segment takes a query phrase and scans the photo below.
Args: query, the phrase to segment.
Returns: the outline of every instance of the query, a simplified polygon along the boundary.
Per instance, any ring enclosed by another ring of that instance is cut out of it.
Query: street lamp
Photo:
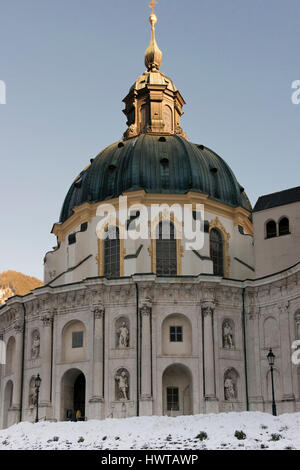
[[[275,361],[275,356],[271,349],[271,347],[267,356],[268,362],[270,366],[271,375],[272,391],[272,412],[273,416],[277,416],[276,405],[275,401],[274,384],[273,372],[273,368]]]
[[[35,380],[36,398],[36,417],[35,422],[38,423],[39,419],[39,414],[38,416],[39,408],[39,391],[41,383],[41,379],[39,374],[37,374],[36,378],[35,376]]]

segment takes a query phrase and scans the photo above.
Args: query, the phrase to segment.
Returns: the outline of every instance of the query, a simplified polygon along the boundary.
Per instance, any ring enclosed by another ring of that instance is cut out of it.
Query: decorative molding
[[[197,204],[204,204],[205,211],[227,219],[232,220],[234,224],[243,226],[246,233],[253,235],[253,226],[249,219],[250,211],[247,210],[240,206],[235,208],[226,204],[210,199],[208,194],[191,191],[185,194],[155,194],[147,193],[143,190],[124,192],[123,196],[127,196],[128,208],[132,205],[137,204],[142,204],[148,207],[154,204],[170,204],[168,205],[178,204],[182,205],[191,204],[194,211]],[[92,203],[86,202],[77,207],[73,208],[73,214],[62,224],[54,224],[52,231],[57,237],[59,243],[63,242],[69,234],[73,231],[83,222],[89,222],[96,216],[97,208],[101,205],[109,204],[114,206],[117,213],[119,206],[119,198],[115,198],[99,203]]]
[[[49,312],[47,313],[41,317],[41,320],[43,324],[43,327],[50,327],[52,325],[54,316],[54,312]]]
[[[14,325],[14,329],[17,335],[18,334],[19,334],[23,332],[24,328],[24,320],[20,319],[19,319],[15,321]]]
[[[96,307],[92,309],[92,313],[94,314],[94,318],[97,319],[102,319],[105,312],[105,308],[103,306],[99,306],[97,307]]]
[[[149,316],[151,314],[152,306],[152,300],[148,297],[144,299],[145,300],[141,302],[140,310],[140,314],[145,316]]]
[[[289,312],[289,301],[281,301],[283,302],[279,303],[278,307],[279,313],[284,314]]]
[[[204,301],[201,305],[201,311],[204,318],[208,316],[208,315],[212,316],[214,312],[215,308],[215,306],[214,302]]]
[[[89,403],[104,403],[104,401],[103,397],[91,397],[93,398],[89,399]]]

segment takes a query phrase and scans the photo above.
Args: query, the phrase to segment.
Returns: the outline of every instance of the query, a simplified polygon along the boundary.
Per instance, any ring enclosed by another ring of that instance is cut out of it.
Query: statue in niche
[[[36,406],[36,392],[34,380],[32,380],[30,384],[29,397],[29,408],[32,409]]]
[[[236,398],[236,393],[234,384],[233,380],[229,377],[226,377],[224,382],[225,400],[229,401],[237,399]]]
[[[233,349],[234,347],[234,340],[232,327],[229,321],[225,321],[223,325],[223,347],[227,349]]]
[[[115,378],[118,388],[117,399],[120,400],[128,400],[129,385],[128,380],[128,375],[124,368],[119,375],[118,373]]]
[[[296,338],[299,339],[300,339],[300,314],[299,312],[296,316]]]
[[[127,327],[125,322],[123,321],[118,331],[119,336],[119,340],[118,344],[119,348],[127,348],[129,345],[129,331]]]
[[[40,336],[38,331],[36,331],[33,333],[32,340],[31,355],[31,359],[36,359],[39,357],[40,353]]]

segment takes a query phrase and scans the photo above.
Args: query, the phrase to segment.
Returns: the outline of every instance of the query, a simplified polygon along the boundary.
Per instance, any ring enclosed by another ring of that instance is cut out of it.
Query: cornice
[[[224,217],[233,221],[235,226],[241,225],[244,229],[245,234],[253,235],[253,227],[249,218],[250,212],[242,207],[233,207],[209,198],[208,194],[191,191],[185,194],[173,194],[147,193],[143,190],[124,192],[122,195],[127,197],[128,208],[134,204],[142,204],[148,207],[153,204],[170,204],[168,205],[178,204],[182,205],[187,204],[191,204],[195,210],[197,204],[203,204],[206,211],[218,216]],[[90,203],[86,202],[74,208],[73,213],[65,222],[61,224],[57,223],[53,225],[52,233],[56,235],[59,243],[65,241],[66,237],[76,229],[82,222],[90,222],[96,216],[97,208],[101,205],[111,204],[117,211],[119,204],[119,198],[114,198],[97,203]]]

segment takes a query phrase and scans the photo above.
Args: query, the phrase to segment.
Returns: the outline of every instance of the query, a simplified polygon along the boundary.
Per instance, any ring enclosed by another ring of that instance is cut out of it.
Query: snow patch
[[[172,417],[139,417],[123,419],[90,420],[86,422],[42,422],[35,424],[24,422],[0,431],[0,450],[38,450],[91,449],[98,450],[161,449],[161,450],[234,449],[240,450],[261,449],[277,450],[282,449],[300,449],[300,413],[286,414],[275,417],[269,414],[258,412],[244,412],[240,413],[227,413]]]

